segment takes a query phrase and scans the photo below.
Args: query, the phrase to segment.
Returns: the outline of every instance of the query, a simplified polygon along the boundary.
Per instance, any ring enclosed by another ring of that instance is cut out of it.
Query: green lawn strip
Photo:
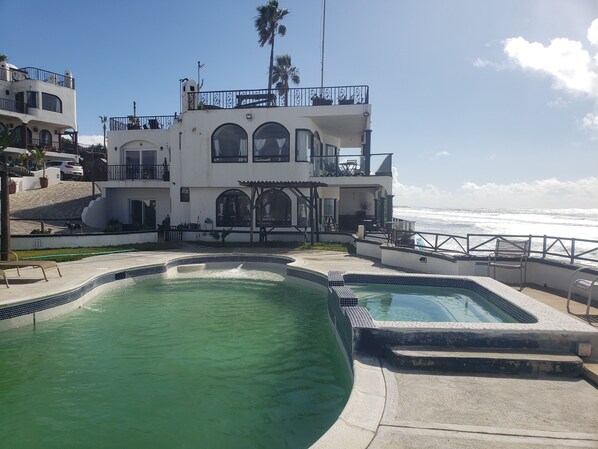
[[[101,247],[89,247],[67,248],[48,249],[15,251],[20,260],[53,260],[59,262],[73,261],[96,255],[121,252],[138,251],[158,251],[162,250],[175,249],[179,248],[179,243],[146,243]]]
[[[188,243],[207,247],[220,248],[283,248],[303,250],[310,250],[333,251],[347,253],[355,253],[355,246],[349,243],[315,243],[312,245],[311,243],[291,242],[274,241],[268,242],[256,242],[252,243],[246,242],[220,242],[198,241],[196,242],[186,242]]]

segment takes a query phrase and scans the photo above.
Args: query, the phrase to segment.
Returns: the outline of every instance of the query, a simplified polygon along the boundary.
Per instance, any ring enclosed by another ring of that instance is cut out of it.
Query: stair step
[[[387,347],[387,357],[394,366],[401,368],[428,371],[443,372],[525,375],[536,376],[547,376],[578,377],[583,367],[583,361],[577,356],[570,353],[522,352],[494,349],[490,351],[486,348],[464,350],[460,348],[403,347]]]

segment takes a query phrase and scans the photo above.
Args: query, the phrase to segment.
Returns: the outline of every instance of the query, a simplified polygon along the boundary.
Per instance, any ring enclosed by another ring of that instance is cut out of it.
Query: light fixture
[[[212,231],[213,229],[213,222],[210,218],[206,218],[204,221],[204,226],[206,229],[207,230]],[[209,230],[208,228],[209,225]]]
[[[369,117],[370,114],[369,111],[364,111],[363,114],[364,117]]]
[[[37,127],[33,127],[33,132],[38,132],[38,128]]]
[[[114,150],[115,151],[117,151],[117,147],[115,145]]]
[[[160,146],[160,151],[163,151],[163,146]]]
[[[252,113],[246,113],[246,119],[248,120],[252,120],[253,116],[252,118]]]

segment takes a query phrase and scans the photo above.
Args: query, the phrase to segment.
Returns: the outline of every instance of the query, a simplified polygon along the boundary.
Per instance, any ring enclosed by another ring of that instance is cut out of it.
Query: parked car
[[[46,168],[53,167],[60,168],[60,179],[70,179],[81,180],[83,177],[83,167],[78,162],[72,161],[48,161],[46,164]]]

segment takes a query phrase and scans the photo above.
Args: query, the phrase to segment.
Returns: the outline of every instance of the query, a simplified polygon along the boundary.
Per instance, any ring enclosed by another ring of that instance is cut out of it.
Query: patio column
[[[364,142],[362,146],[362,155],[364,156],[363,167],[363,171],[367,177],[370,173],[370,168],[371,146],[371,133],[372,131],[368,129],[364,131],[364,138],[365,136]]]

